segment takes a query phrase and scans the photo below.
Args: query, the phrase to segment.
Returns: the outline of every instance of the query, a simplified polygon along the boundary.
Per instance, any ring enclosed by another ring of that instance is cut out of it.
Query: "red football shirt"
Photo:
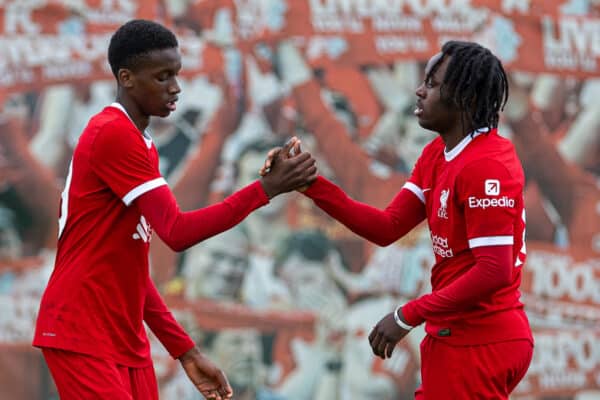
[[[468,136],[451,151],[446,153],[443,140],[439,137],[426,146],[409,180],[386,208],[381,210],[351,199],[336,185],[321,177],[304,192],[321,208],[356,233],[382,246],[387,246],[400,238],[426,218],[428,220],[436,262],[432,270],[432,293],[411,301],[401,308],[407,322],[413,326],[426,321],[426,331],[436,337],[443,338],[447,343],[459,345],[474,345],[514,339],[532,339],[529,325],[520,299],[521,268],[525,260],[525,247],[524,243],[525,217],[522,194],[524,181],[522,168],[511,143],[497,135],[496,129],[488,133],[477,132]],[[490,285],[490,276],[476,276],[482,268],[490,268],[491,279],[506,279],[509,283],[499,281],[499,289],[477,294],[478,283],[485,287]],[[505,265],[501,258],[495,261],[501,264],[495,265],[484,257],[499,257],[498,251],[506,247],[511,250],[508,259],[513,265]],[[508,276],[501,276],[492,269],[509,267]],[[473,288],[473,293],[452,294],[458,285],[461,290]],[[474,297],[462,305],[462,297]],[[471,273],[476,265],[475,276]]]
[[[54,271],[42,298],[34,339],[35,346],[56,348],[93,355],[133,367],[147,366],[151,363],[149,345],[143,321],[165,338],[162,342],[173,356],[178,356],[194,344],[171,317],[149,277],[148,252],[152,229],[136,207],[130,206],[135,199],[153,189],[166,184],[158,169],[158,153],[150,137],[139,132],[120,104],[114,103],[92,118],[84,131],[74,152],[62,198],[59,225],[59,238]]]
[[[520,299],[521,268],[525,260],[525,215],[523,199],[524,175],[512,143],[498,135],[495,129],[487,133],[480,131],[466,137],[450,151],[446,153],[444,141],[439,137],[425,147],[405,188],[413,192],[424,203],[436,262],[432,270],[431,282],[433,291],[442,289],[469,270],[476,263],[471,249],[483,246],[508,245],[513,247],[512,284],[496,292],[490,298],[482,300],[461,312],[427,321],[426,330],[429,334],[456,344],[480,344],[512,339],[531,338],[530,330]]]

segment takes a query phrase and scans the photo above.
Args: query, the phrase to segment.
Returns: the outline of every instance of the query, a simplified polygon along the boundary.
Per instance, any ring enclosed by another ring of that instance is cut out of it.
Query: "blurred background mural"
[[[317,157],[320,172],[342,186],[353,198],[384,208],[403,184],[421,150],[436,135],[420,129],[413,114],[416,87],[421,80],[425,61],[449,39],[475,40],[491,48],[504,62],[511,78],[510,97],[499,132],[513,140],[525,168],[528,243],[522,295],[534,330],[537,348],[528,374],[514,394],[513,399],[600,400],[600,38],[600,0],[0,0],[0,315],[0,400],[57,399],[41,353],[30,346],[39,299],[53,266],[60,197],[71,153],[89,117],[114,100],[115,86],[106,58],[108,39],[117,26],[135,17],[161,21],[177,32],[183,57],[182,90],[177,111],[166,120],[154,119],[151,129],[161,157],[161,168],[183,210],[213,204],[254,179],[268,149],[297,134],[304,148]],[[236,227],[181,254],[172,253],[155,234],[151,250],[152,276],[179,320],[214,361],[226,371],[238,399],[281,400],[364,400],[409,399],[419,382],[419,343],[425,333],[417,328],[398,346],[392,358],[383,362],[372,355],[366,338],[373,325],[396,305],[430,290],[428,279],[433,256],[426,225],[385,249],[366,243],[318,210],[307,198],[295,193],[278,198]],[[156,339],[153,350],[162,399],[202,399]]]

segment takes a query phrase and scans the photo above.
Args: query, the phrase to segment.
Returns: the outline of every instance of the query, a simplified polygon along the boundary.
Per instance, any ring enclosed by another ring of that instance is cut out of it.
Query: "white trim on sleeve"
[[[160,186],[167,184],[166,180],[162,177],[160,177],[146,182],[136,187],[126,194],[122,199],[126,206],[129,206],[136,198],[145,193]]]
[[[423,190],[412,182],[406,182],[403,187],[404,188],[414,193],[421,201],[421,202],[425,204],[425,198]]]
[[[474,238],[469,240],[469,248],[473,248],[485,246],[506,245],[514,245],[514,236],[489,236],[487,237],[482,237]]]

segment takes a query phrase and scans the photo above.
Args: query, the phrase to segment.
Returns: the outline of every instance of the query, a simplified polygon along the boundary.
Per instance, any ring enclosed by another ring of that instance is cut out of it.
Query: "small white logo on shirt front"
[[[133,239],[138,240],[140,239],[147,243],[150,241],[152,233],[152,229],[151,227],[147,222],[143,214],[140,218],[140,222],[137,224],[136,229],[137,232],[132,235]]]
[[[485,194],[491,196],[496,196],[500,194],[500,184],[499,180],[493,179],[487,179],[485,182]]]
[[[440,207],[438,210],[438,216],[439,218],[448,219],[447,209],[447,205],[450,189],[446,189],[441,191],[440,200]]]
[[[441,257],[446,258],[453,257],[453,250],[449,246],[447,237],[444,237],[431,233],[431,237],[433,246],[433,250],[435,254],[439,255]]]

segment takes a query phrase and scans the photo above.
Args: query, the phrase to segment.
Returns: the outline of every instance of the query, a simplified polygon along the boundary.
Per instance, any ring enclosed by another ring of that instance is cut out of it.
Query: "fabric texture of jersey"
[[[143,322],[146,310],[155,316],[154,324],[168,324],[167,333],[175,336],[170,343],[164,343],[174,357],[194,345],[168,312],[149,278],[148,252],[152,229],[136,207],[128,207],[139,196],[166,183],[159,173],[157,151],[149,136],[140,133],[121,106],[115,103],[92,118],[84,131],[74,152],[61,202],[59,225],[59,237],[55,267],[41,302],[34,339],[34,346],[55,348],[92,355],[131,367],[143,367],[151,364],[148,341]],[[144,309],[149,303],[152,307],[151,312]]]
[[[515,339],[533,339],[520,299],[521,270],[525,259],[525,213],[523,203],[524,176],[521,165],[510,141],[502,138],[495,129],[488,132],[477,131],[468,136],[450,151],[446,152],[443,140],[439,136],[424,149],[405,188],[413,192],[424,205],[436,260],[431,278],[433,292],[442,289],[467,272],[476,263],[472,249],[484,246],[513,246],[513,263],[511,284],[459,312],[432,320],[427,319],[426,332],[451,344],[464,345],[482,344]],[[419,298],[410,302],[402,308],[404,316],[409,324],[416,325],[423,322],[420,310]]]

